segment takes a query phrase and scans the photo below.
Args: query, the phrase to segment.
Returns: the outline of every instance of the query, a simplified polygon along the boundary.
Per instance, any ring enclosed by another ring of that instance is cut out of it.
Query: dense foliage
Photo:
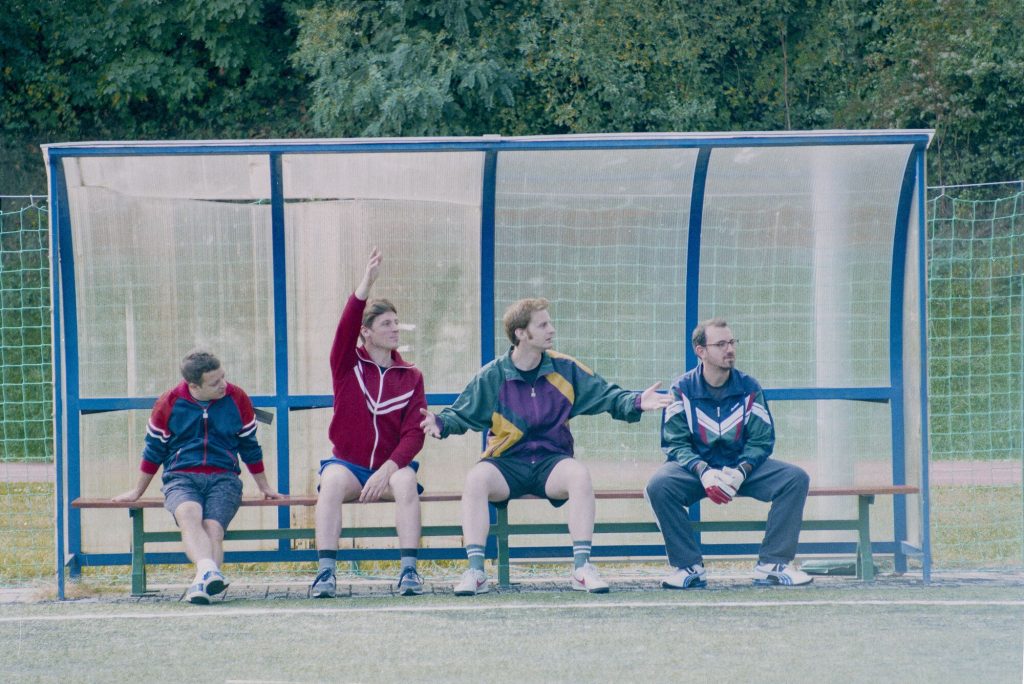
[[[611,3],[599,0],[281,0],[14,0],[0,18],[0,191],[9,194],[43,189],[39,143],[79,139],[153,139],[550,133],[678,130],[683,131],[934,127],[938,131],[929,156],[931,184],[1024,178],[1024,158],[1016,152],[1024,136],[1024,53],[1024,4],[1017,0],[769,0],[763,2],[651,0]]]

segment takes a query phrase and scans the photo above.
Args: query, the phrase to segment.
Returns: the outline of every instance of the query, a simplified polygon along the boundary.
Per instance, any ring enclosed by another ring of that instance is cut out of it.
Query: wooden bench
[[[876,496],[918,494],[919,487],[907,485],[839,488],[811,488],[808,496],[855,496],[858,500],[858,516],[850,519],[804,520],[803,531],[832,531],[849,530],[858,532],[856,561],[857,577],[867,581],[875,580],[870,535],[870,507]],[[145,543],[180,541],[180,532],[145,532],[144,509],[163,507],[163,499],[145,498],[131,503],[119,503],[104,499],[77,498],[70,505],[78,509],[127,509],[132,521],[132,594],[137,596],[146,594]],[[509,536],[516,535],[568,534],[567,523],[510,523],[507,508],[499,508],[490,532],[497,540],[498,584],[506,588],[510,586],[510,555]],[[315,539],[315,530],[311,528],[282,528],[284,529],[226,530],[225,540],[272,540]],[[752,521],[697,521],[692,523],[696,532],[764,531],[766,524],[764,520]],[[620,533],[661,533],[653,520],[644,522],[595,522],[595,534]],[[315,506],[315,496],[291,496],[283,499],[243,498],[242,506]],[[397,536],[396,529],[392,527],[344,527],[341,538],[380,538]],[[604,500],[634,500],[644,498],[643,490],[605,490],[595,492],[596,499]],[[462,536],[461,525],[423,526],[422,536]],[[458,492],[424,493],[420,498],[422,503],[459,501],[462,496]]]

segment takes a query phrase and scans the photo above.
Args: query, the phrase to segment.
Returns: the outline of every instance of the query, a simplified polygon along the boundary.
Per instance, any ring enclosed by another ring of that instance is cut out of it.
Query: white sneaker
[[[453,593],[457,596],[471,596],[488,592],[487,575],[481,570],[470,568],[464,572],[460,580],[454,587]]]
[[[192,604],[203,605],[209,605],[211,601],[209,594],[205,591],[203,581],[199,581],[191,585],[186,595],[187,600]]]
[[[607,593],[609,590],[609,585],[600,576],[596,568],[591,563],[586,563],[582,567],[574,569],[571,575],[571,589],[579,591],[586,591],[592,593]]]
[[[765,563],[758,563],[755,568],[753,576],[753,584],[761,586],[781,585],[786,586],[800,586],[809,584],[814,580],[811,576],[790,563],[781,564]]]
[[[707,584],[707,576],[705,567],[701,562],[690,566],[676,568],[668,576],[663,579],[661,584],[663,588],[681,590],[706,588]]]

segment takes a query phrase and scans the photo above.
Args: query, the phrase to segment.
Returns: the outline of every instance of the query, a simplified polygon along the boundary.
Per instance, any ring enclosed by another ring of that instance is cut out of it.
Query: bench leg
[[[144,509],[134,508],[128,510],[132,521],[132,560],[131,564],[132,586],[131,595],[136,596],[146,595],[146,574],[144,550]]]
[[[496,509],[496,521],[490,532],[496,537],[499,588],[510,588],[510,559],[508,525],[508,511],[506,507]]]
[[[857,577],[866,581],[874,581],[875,577],[870,535],[870,506],[874,501],[874,495],[860,495],[858,499],[859,529],[859,537],[857,559]]]

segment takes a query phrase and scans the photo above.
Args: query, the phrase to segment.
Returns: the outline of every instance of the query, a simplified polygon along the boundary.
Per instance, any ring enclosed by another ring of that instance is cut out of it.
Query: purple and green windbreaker
[[[550,350],[544,353],[535,383],[527,383],[513,364],[510,350],[483,367],[451,406],[441,411],[436,420],[442,438],[471,430],[488,432],[483,458],[573,454],[574,441],[568,423],[575,416],[608,413],[618,420],[637,422],[641,419],[640,393],[626,390],[608,382],[573,357]]]

